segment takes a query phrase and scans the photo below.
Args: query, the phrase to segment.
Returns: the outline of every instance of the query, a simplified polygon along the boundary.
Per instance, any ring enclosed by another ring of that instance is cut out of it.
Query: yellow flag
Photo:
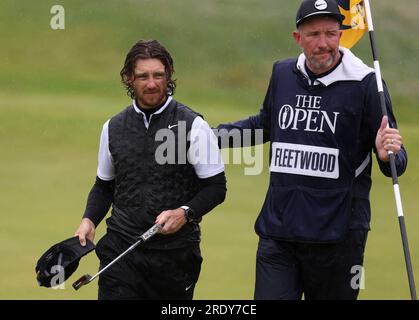
[[[337,0],[341,13],[345,16],[345,20],[343,21],[342,28],[343,32],[340,44],[342,46],[350,49],[357,43],[368,30],[368,27],[366,13],[363,1],[361,0]]]

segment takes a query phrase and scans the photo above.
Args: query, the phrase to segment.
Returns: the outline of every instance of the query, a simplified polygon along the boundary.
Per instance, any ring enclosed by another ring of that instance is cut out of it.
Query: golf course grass
[[[35,278],[35,262],[51,245],[73,235],[84,211],[87,197],[95,178],[99,137],[103,123],[130,103],[120,83],[119,72],[128,50],[138,39],[159,39],[174,57],[177,83],[176,99],[202,113],[211,126],[255,114],[262,103],[274,61],[297,55],[300,51],[292,38],[295,14],[299,1],[279,0],[205,0],[99,1],[63,0],[59,2],[65,9],[65,30],[52,30],[50,26],[52,1],[24,1],[2,0],[0,4],[0,34],[2,41],[0,57],[0,250],[2,257],[0,265],[0,299],[97,299],[97,281],[75,292],[71,286],[72,282],[85,273],[95,274],[99,261],[93,253],[82,260],[78,269],[63,289],[56,290],[39,287]],[[268,183],[268,149],[265,145],[263,173],[253,176],[245,175],[246,164],[226,164],[228,194],[225,202],[206,216],[202,223],[202,254],[204,259],[201,275],[195,291],[195,299],[253,299],[257,239],[253,226],[264,199]],[[418,64],[419,42],[415,34],[419,27],[419,2],[415,0],[391,0],[371,1],[383,74],[392,96],[394,109],[409,157],[408,170],[399,180],[414,271],[419,276],[419,174],[419,157],[418,107],[419,95]],[[409,291],[391,179],[382,176],[374,162],[372,197],[372,230],[369,234],[365,258],[365,288],[360,291],[360,299],[410,299]],[[372,66],[369,42],[366,35],[353,51]],[[96,241],[104,234],[106,226],[103,221],[98,227]]]

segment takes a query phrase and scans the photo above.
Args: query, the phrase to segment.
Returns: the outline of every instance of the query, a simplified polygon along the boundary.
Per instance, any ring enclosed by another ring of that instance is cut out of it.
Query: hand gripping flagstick
[[[395,162],[395,156],[393,152],[389,151],[390,164],[395,198],[398,215],[399,223],[403,245],[404,252],[407,271],[410,290],[412,300],[417,300],[416,291],[408,243],[401,198]],[[379,93],[382,111],[383,116],[387,116],[387,112],[384,93],[383,84],[378,56],[374,30],[371,11],[369,0],[364,0],[365,7],[371,45],[378,90]]]
[[[91,282],[102,273],[110,267],[124,256],[134,249],[134,248],[143,243],[156,234],[160,232],[162,226],[158,224],[155,224],[147,231],[141,235],[139,240],[132,245],[126,250],[97,273],[93,276],[86,274],[73,283],[72,285],[75,290],[77,290],[84,285],[88,284]]]

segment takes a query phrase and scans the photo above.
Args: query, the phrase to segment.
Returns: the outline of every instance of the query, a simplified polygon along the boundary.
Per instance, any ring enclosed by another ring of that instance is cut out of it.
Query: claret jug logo
[[[322,106],[321,103],[322,97],[318,96],[302,95],[296,95],[296,103],[294,107],[290,105],[286,104],[281,107],[279,111],[279,127],[284,130],[288,129],[295,130],[299,130],[323,133],[327,130],[330,130],[335,135],[339,112],[334,112],[330,114],[323,110],[321,110]]]

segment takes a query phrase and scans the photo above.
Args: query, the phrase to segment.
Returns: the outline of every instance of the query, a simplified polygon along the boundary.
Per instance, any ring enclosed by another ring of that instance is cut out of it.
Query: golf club
[[[126,250],[117,257],[96,274],[92,276],[88,274],[85,274],[72,284],[73,288],[77,290],[83,286],[90,283],[91,282],[102,273],[112,265],[140,244],[143,243],[156,234],[160,232],[162,225],[156,224],[151,227],[151,228],[141,235],[139,240],[132,245]]]

